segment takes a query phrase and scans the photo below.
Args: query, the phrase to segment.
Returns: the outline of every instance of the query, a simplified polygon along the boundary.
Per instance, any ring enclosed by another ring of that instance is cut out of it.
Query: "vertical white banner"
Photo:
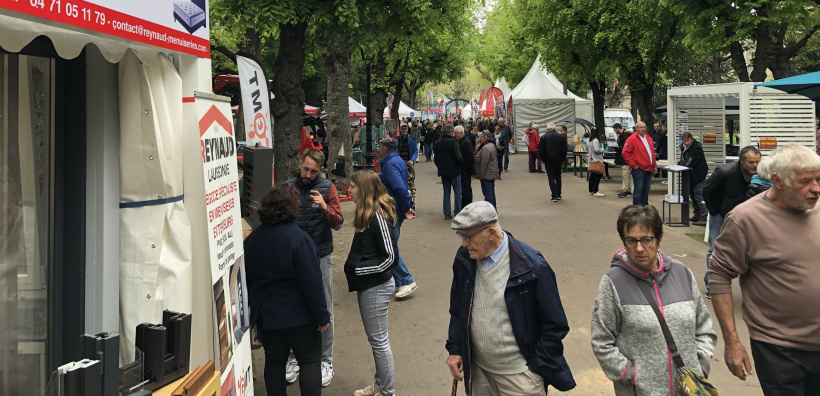
[[[247,146],[254,146],[258,143],[262,146],[272,148],[272,131],[269,105],[270,97],[268,82],[263,69],[258,61],[249,54],[239,53],[236,58],[239,76]]]
[[[248,307],[239,201],[236,144],[230,113],[230,102],[198,95],[195,99],[199,126],[205,191],[206,215],[208,223],[208,242],[216,322],[215,326],[218,348],[215,360],[217,369],[221,371],[222,396],[253,396],[253,386],[251,348]]]

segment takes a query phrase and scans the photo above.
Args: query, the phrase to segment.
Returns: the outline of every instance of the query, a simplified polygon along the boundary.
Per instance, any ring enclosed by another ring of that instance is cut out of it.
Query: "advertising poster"
[[[240,212],[235,138],[230,113],[230,102],[198,94],[195,99],[199,121],[208,228],[208,240],[215,314],[215,328],[218,347],[215,359],[217,369],[221,371],[222,396],[253,396],[253,387],[250,329]]]
[[[492,88],[491,91],[493,91],[495,95],[495,117],[500,118],[506,118],[506,106],[503,94],[501,90],[497,88]]]
[[[0,0],[0,7],[77,28],[84,29],[175,51],[206,58],[210,58],[209,17],[208,0],[202,0],[29,0]]]
[[[236,62],[239,76],[244,119],[247,145],[253,147],[257,145],[271,148],[272,134],[270,111],[270,98],[268,82],[263,69],[257,60],[247,53],[237,53]]]

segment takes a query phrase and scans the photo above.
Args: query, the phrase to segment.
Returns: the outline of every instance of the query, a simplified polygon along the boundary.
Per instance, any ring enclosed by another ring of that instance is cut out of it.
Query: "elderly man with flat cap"
[[[567,391],[575,387],[575,382],[564,358],[562,340],[570,330],[560,298],[554,273],[540,252],[517,240],[501,228],[495,208],[487,201],[478,201],[466,206],[453,220],[451,225],[462,242],[453,264],[454,279],[451,287],[449,332],[446,347],[449,353],[447,364],[455,380],[463,380],[467,396],[527,396],[546,395],[549,385],[561,391]]]

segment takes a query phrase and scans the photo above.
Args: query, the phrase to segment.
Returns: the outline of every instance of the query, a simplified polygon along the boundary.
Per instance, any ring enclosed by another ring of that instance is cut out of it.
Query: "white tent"
[[[508,100],[511,90],[504,76],[499,82],[498,80],[494,86],[495,87],[499,88],[502,92],[505,98],[505,100]]]
[[[473,104],[469,103],[468,104],[464,106],[461,110],[461,117],[464,119],[468,119],[472,117],[473,117],[472,110],[472,105]]]
[[[593,102],[590,100],[582,98],[578,96],[568,89],[567,90],[567,96],[575,100],[575,105],[576,117],[584,119],[591,122],[594,122],[594,115]],[[553,73],[544,70],[544,72],[551,83],[563,93],[563,84]]]
[[[420,117],[421,113],[416,110],[414,110],[405,104],[404,102],[400,102],[399,111],[399,117],[403,118],[406,117]],[[390,118],[389,111],[388,113],[389,108],[385,108],[384,114],[384,118]]]
[[[528,142],[525,138],[524,132],[529,123],[534,121],[542,126],[542,131],[546,132],[545,127],[548,122],[559,123],[564,120],[575,118],[575,100],[569,97],[551,83],[543,69],[539,54],[527,74],[510,94],[513,99],[516,149],[522,152],[528,151]],[[569,135],[574,135],[575,124],[568,125]]]
[[[354,99],[349,96],[349,116],[351,125],[357,125],[360,123],[360,119],[366,117],[366,113],[367,111],[366,107],[361,104]]]

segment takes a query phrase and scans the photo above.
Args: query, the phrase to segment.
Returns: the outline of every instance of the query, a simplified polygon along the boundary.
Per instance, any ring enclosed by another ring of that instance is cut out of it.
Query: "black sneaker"
[[[558,201],[562,200],[562,198],[559,194],[559,196],[557,196],[557,200],[560,200]]]
[[[558,198],[554,196],[551,198],[552,203],[553,202],[558,202]]]
[[[617,195],[619,199],[620,198],[624,198],[627,197],[631,195],[631,193],[627,192],[622,192]]]

